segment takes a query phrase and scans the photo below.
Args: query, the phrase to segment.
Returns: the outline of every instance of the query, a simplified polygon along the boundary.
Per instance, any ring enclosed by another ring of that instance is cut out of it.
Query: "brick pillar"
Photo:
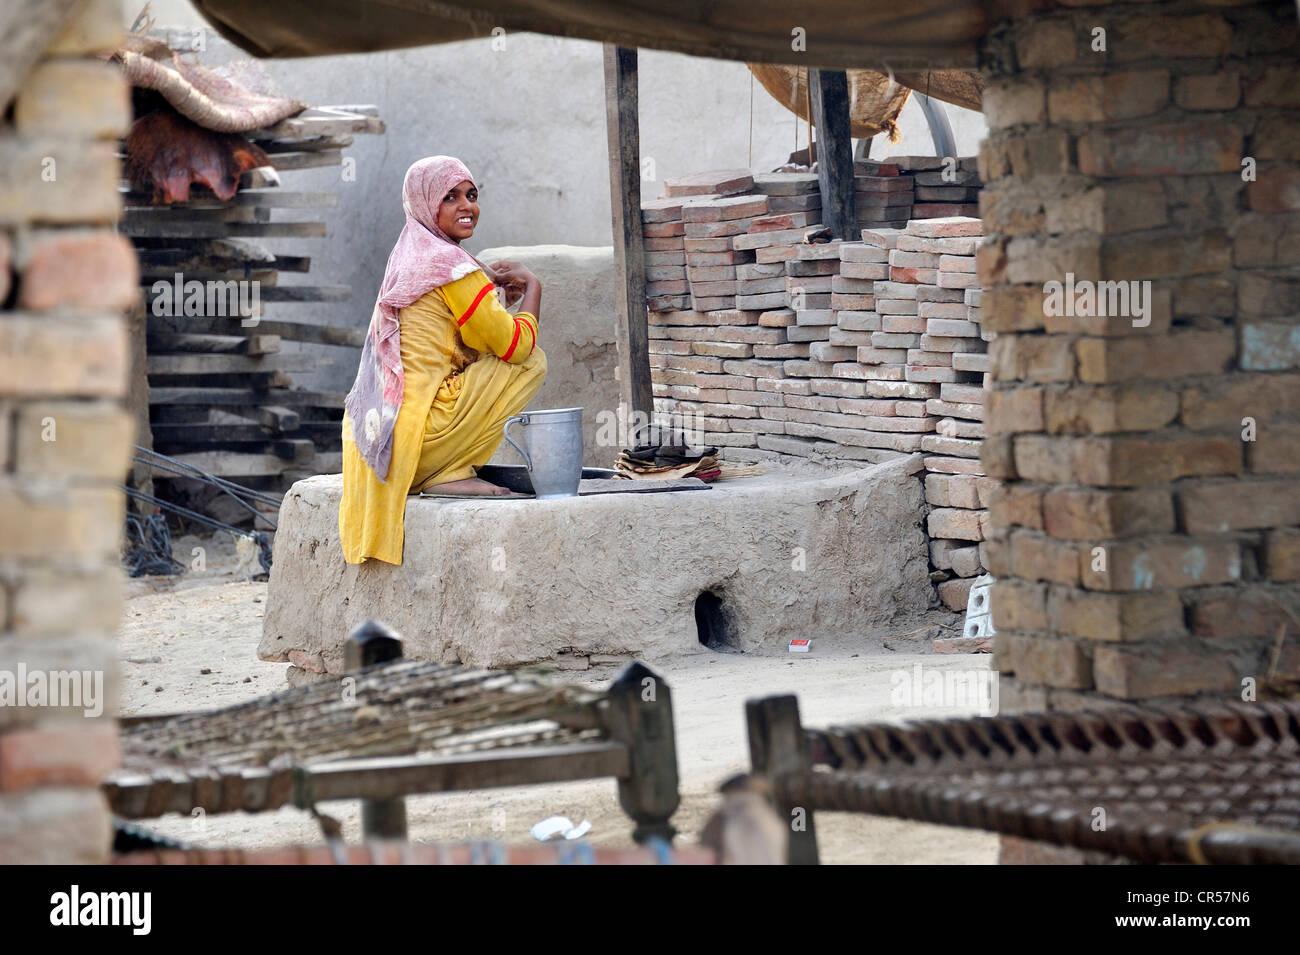
[[[1073,2],[996,26],[981,47],[989,135],[982,149],[982,215],[991,237],[978,253],[993,376],[982,458],[989,475],[1003,480],[992,510],[984,564],[998,579],[992,602],[1004,711],[1055,708],[1204,694],[1240,699],[1245,679],[1300,678],[1300,425],[1300,54],[1295,3],[1105,5]],[[1057,314],[1045,283],[1068,281],[1151,282],[1149,311],[1129,316]],[[1274,671],[1274,649],[1284,627],[1286,636]]]
[[[97,782],[118,760],[115,720],[117,701],[116,632],[121,612],[120,538],[124,515],[123,495],[117,488],[128,468],[134,427],[121,405],[128,375],[124,309],[138,296],[136,261],[130,245],[112,226],[119,214],[117,142],[130,117],[128,89],[119,70],[96,56],[117,46],[122,34],[120,5],[112,0],[90,0],[81,5],[19,89],[7,118],[0,122],[0,301],[8,305],[0,311],[0,666],[0,691],[18,692],[17,702],[41,704],[34,687],[54,674],[80,672],[81,701],[51,690],[43,705],[16,706],[0,698],[0,860],[7,862],[102,862],[109,856],[110,818]]]

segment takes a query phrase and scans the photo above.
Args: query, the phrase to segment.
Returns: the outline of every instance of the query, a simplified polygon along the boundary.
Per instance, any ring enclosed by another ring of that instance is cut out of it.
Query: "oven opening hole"
[[[731,632],[729,621],[721,598],[712,591],[704,591],[695,600],[694,611],[698,636],[700,644],[714,651],[735,653],[740,652],[734,641],[734,636]]]

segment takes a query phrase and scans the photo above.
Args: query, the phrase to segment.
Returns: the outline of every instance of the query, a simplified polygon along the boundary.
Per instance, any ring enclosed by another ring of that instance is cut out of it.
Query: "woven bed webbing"
[[[787,806],[873,813],[921,821],[986,829],[1015,836],[1117,854],[1143,862],[1300,862],[1300,702],[1145,708],[1135,707],[1074,714],[1052,713],[840,727],[805,731],[814,770],[780,775],[773,782],[778,799]]]

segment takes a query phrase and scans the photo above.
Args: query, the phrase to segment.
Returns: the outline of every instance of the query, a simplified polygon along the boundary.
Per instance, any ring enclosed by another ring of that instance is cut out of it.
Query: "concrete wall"
[[[408,164],[431,153],[462,157],[482,185],[482,217],[470,250],[491,246],[553,244],[603,246],[611,244],[602,49],[596,42],[512,33],[503,50],[494,51],[488,39],[383,53],[259,62],[282,92],[318,104],[376,103],[389,128],[385,136],[359,136],[345,154],[356,159],[356,181],[342,182],[337,167],[288,173],[285,184],[298,189],[339,191],[340,207],[327,214],[329,238],[294,242],[295,250],[313,255],[313,272],[305,281],[352,284],[353,302],[287,306],[289,317],[298,319],[309,308],[322,323],[366,323],[390,248],[401,227],[400,186]],[[770,169],[807,144],[805,126],[754,82],[744,64],[645,50],[640,53],[640,114],[643,158],[654,159],[653,177],[642,184],[645,200],[661,195],[663,179],[714,168]],[[904,140],[892,148],[877,136],[871,155],[931,153],[932,145],[918,106],[909,102],[900,119]],[[207,25],[186,0],[155,0],[151,9],[157,26],[202,28]],[[961,155],[974,155],[984,131],[983,115],[948,107]],[[306,385],[347,388],[355,372],[355,358],[340,352],[319,376],[294,376]],[[213,65],[247,56],[206,28],[201,62]],[[128,26],[143,5],[137,0],[123,0],[123,17]],[[753,98],[752,150],[750,154],[750,94]]]

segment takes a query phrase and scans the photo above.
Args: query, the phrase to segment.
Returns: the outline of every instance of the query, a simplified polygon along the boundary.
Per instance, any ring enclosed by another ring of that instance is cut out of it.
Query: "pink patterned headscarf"
[[[393,428],[404,394],[404,375],[401,361],[399,311],[433,290],[482,268],[490,277],[492,273],[437,226],[437,213],[442,200],[457,183],[474,178],[460,159],[438,155],[419,160],[408,168],[403,186],[404,227],[390,255],[363,348],[356,380],[344,403],[359,452],[381,482],[385,482],[391,458]]]

